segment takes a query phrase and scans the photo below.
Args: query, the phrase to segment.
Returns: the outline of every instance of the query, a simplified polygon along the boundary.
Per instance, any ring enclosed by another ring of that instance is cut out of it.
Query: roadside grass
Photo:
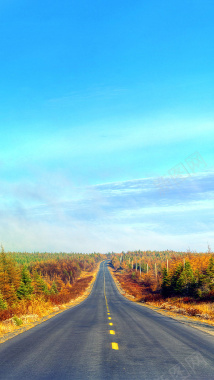
[[[157,300],[159,301],[153,300],[147,302],[150,304],[159,307],[163,309],[171,311],[180,314],[188,316],[192,316],[197,317],[208,322],[214,322],[214,303],[212,302],[197,302],[193,300],[188,301],[188,302],[189,303],[185,302],[185,297],[181,298],[177,297],[172,297],[174,298],[167,298],[163,300]]]

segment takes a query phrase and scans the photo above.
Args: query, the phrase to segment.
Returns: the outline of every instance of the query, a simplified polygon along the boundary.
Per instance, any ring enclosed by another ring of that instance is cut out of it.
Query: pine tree
[[[170,277],[167,272],[167,270],[165,267],[163,270],[163,278],[161,288],[162,288],[162,292],[163,296],[168,296],[170,294],[171,288],[171,281]]]
[[[182,285],[179,281],[180,276],[183,271],[183,266],[180,262],[176,268],[172,276],[171,280],[171,284],[172,292],[176,294],[177,293],[182,293]]]
[[[49,293],[47,284],[46,283],[42,276],[39,275],[38,272],[34,272],[33,278],[34,292],[37,294],[43,294],[41,293],[47,294]]]
[[[0,290],[3,296],[3,297],[7,303],[7,304],[11,305],[15,302],[17,301],[16,287],[14,285],[13,280],[8,273],[6,266],[5,266],[3,271],[2,267],[0,267]]]
[[[209,263],[206,273],[209,278],[209,281],[211,284],[214,283],[214,259],[212,256],[209,261]]]
[[[17,291],[17,295],[19,299],[26,298],[26,299],[30,299],[33,291],[34,290],[32,284],[31,284],[32,282],[29,271],[27,269],[25,265],[22,269],[21,276],[21,282],[19,287]]]
[[[2,294],[0,291],[0,310],[6,310],[8,308],[8,304],[7,303],[4,299]]]
[[[50,292],[52,294],[57,294],[58,292],[57,286],[55,282],[56,281],[53,281]]]
[[[189,262],[187,261],[177,280],[176,285],[176,291],[184,295],[191,295],[193,291],[195,283],[195,279],[193,273],[193,271]]]

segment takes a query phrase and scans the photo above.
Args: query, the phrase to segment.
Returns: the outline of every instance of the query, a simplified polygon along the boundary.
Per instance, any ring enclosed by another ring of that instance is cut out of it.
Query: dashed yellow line
[[[106,305],[108,318],[109,320],[113,319],[108,315],[111,315],[109,309],[106,295],[105,286],[105,267],[104,269],[104,293]],[[112,345],[112,349],[116,350],[120,350],[119,349],[118,343],[114,342],[112,342],[111,345]],[[113,330],[109,330],[110,335],[115,335],[115,331]],[[113,323],[111,322],[108,323],[110,324],[108,325],[113,326]]]

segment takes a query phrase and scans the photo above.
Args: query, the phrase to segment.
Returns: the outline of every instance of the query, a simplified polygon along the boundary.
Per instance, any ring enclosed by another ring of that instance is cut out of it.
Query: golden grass
[[[147,303],[158,307],[159,307],[163,309],[172,311],[172,312],[184,315],[197,317],[206,321],[210,321],[214,322],[214,303],[212,302],[196,302],[192,301],[192,302],[185,303],[182,298],[175,298],[169,299],[171,298],[169,298],[165,300],[154,301],[150,301]]]

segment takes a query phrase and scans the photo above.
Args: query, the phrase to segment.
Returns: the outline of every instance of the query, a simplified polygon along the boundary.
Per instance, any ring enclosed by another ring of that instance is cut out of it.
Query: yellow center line
[[[112,349],[117,350],[119,349],[118,344],[119,343],[112,342]]]
[[[108,315],[110,315],[110,313],[107,300],[105,286],[105,266],[104,269],[104,293],[106,305],[107,311],[107,315]],[[119,349],[118,343],[114,342],[110,343],[112,344],[112,349],[116,350],[120,350]],[[115,335],[115,331],[113,330],[109,330],[110,335]],[[111,322],[108,323],[110,324],[108,325],[113,326],[113,323]],[[113,319],[109,316],[108,317],[108,319],[110,320]]]

